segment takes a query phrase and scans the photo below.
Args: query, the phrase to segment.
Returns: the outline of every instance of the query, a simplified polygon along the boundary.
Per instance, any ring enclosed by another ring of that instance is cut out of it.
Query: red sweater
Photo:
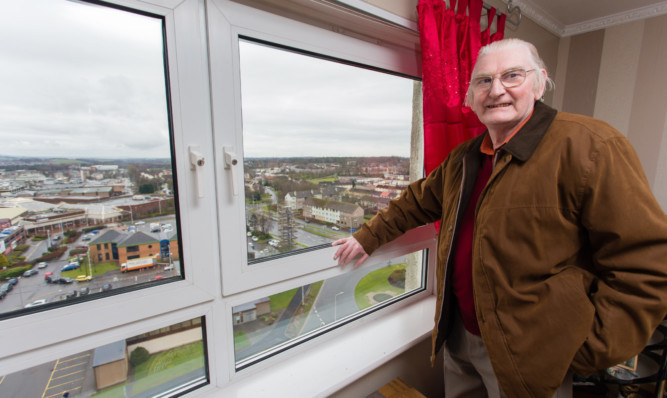
[[[474,219],[476,206],[479,196],[486,185],[493,169],[493,156],[483,154],[483,161],[477,176],[475,184],[458,231],[454,251],[453,263],[454,267],[452,283],[453,291],[457,299],[463,323],[467,331],[476,335],[480,335],[480,331],[475,312],[474,299],[472,280],[472,247],[474,227]]]

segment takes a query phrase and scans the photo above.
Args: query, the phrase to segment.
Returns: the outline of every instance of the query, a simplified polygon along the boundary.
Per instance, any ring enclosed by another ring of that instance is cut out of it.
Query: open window
[[[383,46],[329,32],[224,1],[213,1],[209,16],[209,30],[214,131],[219,168],[218,201],[223,296],[230,296],[228,307],[234,335],[234,367],[239,370],[374,311],[430,291],[427,281],[429,262],[428,249],[435,248],[435,235],[431,226],[412,231],[378,251],[361,268],[339,267],[333,260],[332,242],[350,236],[422,173],[419,152],[413,145],[413,125],[419,122],[420,102],[414,103],[415,91],[421,93],[416,64],[410,63],[415,54],[398,47]]]

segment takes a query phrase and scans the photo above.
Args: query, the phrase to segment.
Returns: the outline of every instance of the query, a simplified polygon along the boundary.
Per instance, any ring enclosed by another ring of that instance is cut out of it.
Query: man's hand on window
[[[363,263],[369,256],[358,241],[353,236],[348,238],[340,239],[333,242],[332,246],[340,246],[334,255],[333,259],[338,261],[338,265],[343,265],[353,261],[354,257],[361,256],[355,263],[354,266],[357,267]]]

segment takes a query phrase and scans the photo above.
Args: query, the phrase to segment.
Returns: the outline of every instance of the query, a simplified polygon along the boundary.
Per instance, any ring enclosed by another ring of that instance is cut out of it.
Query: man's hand
[[[360,243],[353,237],[340,239],[333,242],[331,246],[336,246],[340,245],[333,258],[334,260],[338,259],[338,265],[346,264],[352,261],[356,256],[361,255],[354,265],[356,267],[362,264],[369,256],[364,250]]]

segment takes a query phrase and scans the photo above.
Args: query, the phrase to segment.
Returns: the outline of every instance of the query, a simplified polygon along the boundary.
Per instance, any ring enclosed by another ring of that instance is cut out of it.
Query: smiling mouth
[[[489,105],[486,107],[492,109],[496,108],[507,107],[511,105],[512,104],[506,103],[504,103],[502,104]]]

